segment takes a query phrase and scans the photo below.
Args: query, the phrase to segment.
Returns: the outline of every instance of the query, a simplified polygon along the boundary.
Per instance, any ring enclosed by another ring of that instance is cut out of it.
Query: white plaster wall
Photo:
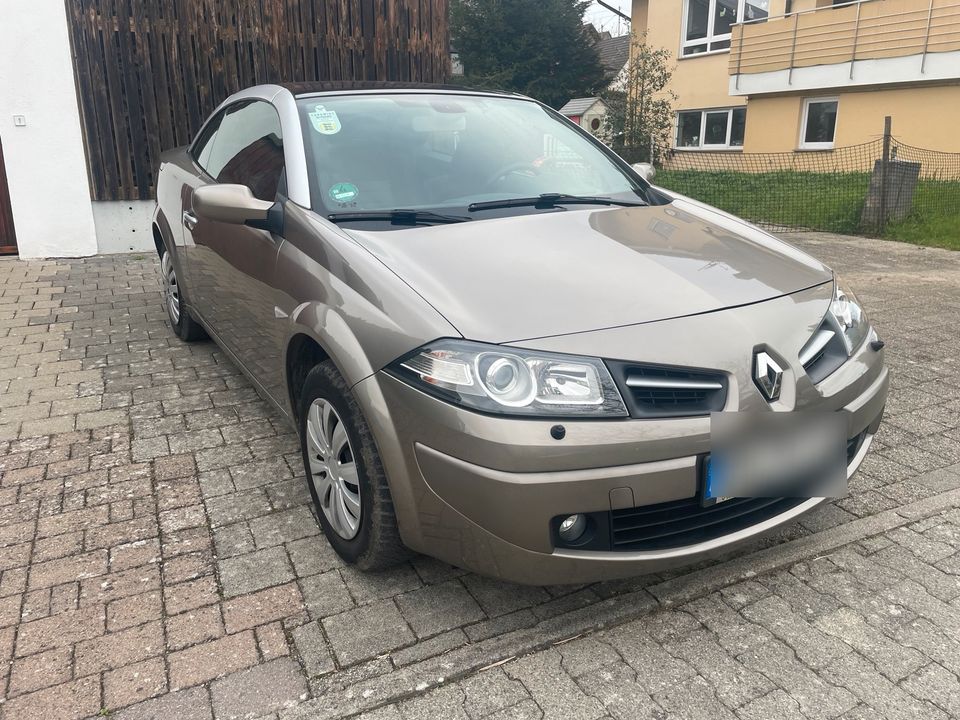
[[[6,4],[0,22],[0,129],[20,257],[63,257],[91,255],[98,252],[66,20],[65,3],[61,0],[30,0],[30,2]],[[24,115],[26,126],[14,126],[14,115]]]
[[[92,205],[99,253],[104,254],[139,251],[156,252],[152,236],[152,216],[156,203],[152,200],[138,201],[95,201]]]

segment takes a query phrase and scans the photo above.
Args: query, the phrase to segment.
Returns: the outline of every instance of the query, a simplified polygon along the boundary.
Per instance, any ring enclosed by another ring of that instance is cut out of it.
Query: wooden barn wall
[[[448,0],[66,0],[93,200],[131,200],[153,198],[155,178],[161,151],[188,143],[212,110],[232,92],[260,83],[323,80],[383,80],[443,82],[448,76]]]

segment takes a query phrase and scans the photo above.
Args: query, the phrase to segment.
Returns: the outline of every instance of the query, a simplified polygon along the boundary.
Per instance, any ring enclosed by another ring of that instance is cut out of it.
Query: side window
[[[202,168],[206,169],[208,164],[210,155],[218,129],[224,113],[221,111],[216,117],[209,122],[203,130],[202,134],[194,144],[190,151],[191,155],[194,159]]]
[[[201,164],[218,183],[232,183],[246,185],[258,199],[271,201],[275,199],[284,166],[283,145],[279,118],[273,106],[268,103],[256,100],[237,104],[227,108],[218,128],[206,165]]]

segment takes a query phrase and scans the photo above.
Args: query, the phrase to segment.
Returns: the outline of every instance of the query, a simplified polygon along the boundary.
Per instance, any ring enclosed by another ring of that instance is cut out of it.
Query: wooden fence
[[[93,200],[151,199],[161,151],[188,143],[212,110],[230,94],[245,87],[267,82],[326,80],[385,80],[443,82],[448,76],[448,0],[66,0]]]

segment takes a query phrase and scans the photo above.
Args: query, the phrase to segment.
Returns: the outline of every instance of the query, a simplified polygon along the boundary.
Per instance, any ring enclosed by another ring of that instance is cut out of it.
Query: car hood
[[[348,230],[349,234],[405,281],[468,339],[501,343],[602,329],[693,315],[764,301],[830,281],[833,274],[823,264],[789,245],[729,215],[682,197],[667,205],[585,210],[577,208],[457,224],[386,231]]]

